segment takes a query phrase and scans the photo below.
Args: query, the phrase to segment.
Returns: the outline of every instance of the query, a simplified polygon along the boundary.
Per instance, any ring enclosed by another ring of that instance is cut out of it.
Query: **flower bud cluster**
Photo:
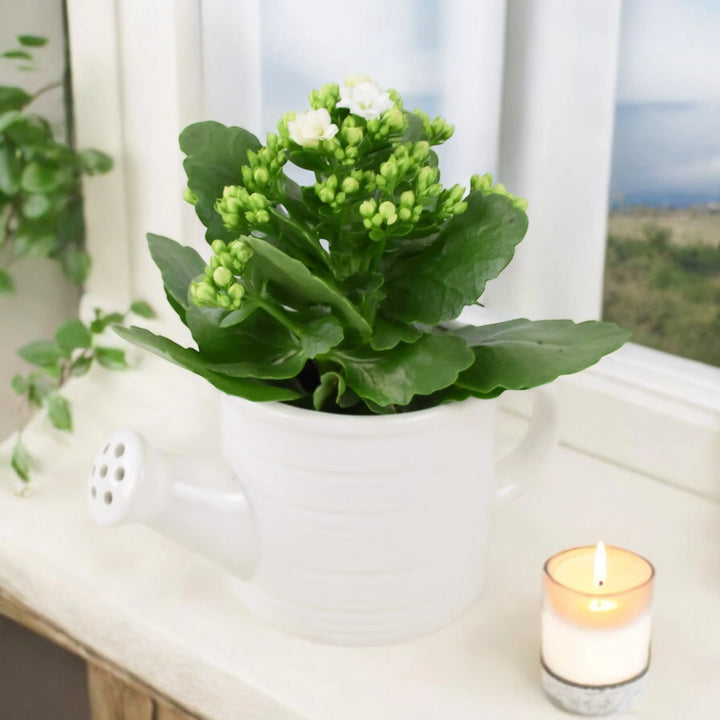
[[[454,134],[454,126],[447,123],[442,117],[436,117],[431,121],[428,115],[419,109],[412,110],[412,113],[421,119],[424,133],[426,136],[430,145],[437,145],[442,143],[449,139]]]
[[[312,90],[309,95],[309,101],[311,108],[316,109],[325,108],[328,112],[333,113],[340,98],[340,92],[338,84],[334,83],[329,83],[324,85],[318,90]]]
[[[214,254],[205,269],[202,277],[192,282],[190,286],[190,295],[193,302],[200,306],[222,308],[228,310],[236,310],[241,306],[245,291],[244,286],[237,280],[237,276],[241,276],[245,270],[246,264],[254,252],[244,240],[238,239],[226,245],[222,240],[214,240],[211,246]]]
[[[261,147],[258,151],[247,151],[248,165],[241,167],[241,174],[245,188],[251,193],[256,192],[270,194],[272,188],[287,160],[285,150],[278,135],[274,133],[268,133],[265,146]]]
[[[400,134],[406,130],[408,126],[408,122],[402,110],[395,105],[383,113],[379,118],[375,118],[368,120],[366,126],[368,137],[374,142],[387,139],[390,135],[396,135]]]
[[[263,225],[270,222],[270,204],[268,199],[264,194],[256,192],[251,193],[243,186],[226,186],[223,191],[223,196],[216,201],[215,208],[220,215],[225,226],[229,229],[238,229],[244,227],[245,223],[253,225]]]
[[[507,190],[501,182],[493,186],[492,181],[492,176],[489,172],[481,176],[475,173],[471,178],[470,185],[472,191],[478,190],[486,194],[498,194],[508,198],[513,206],[525,212],[528,205],[527,199],[516,196]]]
[[[438,197],[438,202],[436,212],[442,217],[451,217],[449,216],[460,214],[466,210],[468,206],[467,202],[463,201],[463,197],[465,193],[465,189],[461,186],[457,184],[451,188],[443,190]]]
[[[373,198],[369,198],[361,203],[359,210],[360,215],[363,219],[363,224],[366,229],[371,230],[370,237],[374,240],[378,240],[382,238],[383,234],[371,231],[386,229],[398,220],[398,209],[394,203],[390,201],[384,201],[379,203]]]
[[[390,193],[407,177],[422,174],[425,180],[429,180],[430,176],[437,178],[437,171],[425,165],[429,156],[429,144],[424,141],[414,143],[407,143],[396,147],[390,157],[380,165],[377,181],[378,187]],[[429,174],[426,170],[432,170]]]
[[[361,193],[365,195],[371,194],[377,187],[375,174],[371,171],[354,170],[341,180],[338,175],[330,175],[323,181],[319,181],[313,186],[317,196],[323,203],[329,205],[333,210],[337,211],[341,209],[345,203]]]

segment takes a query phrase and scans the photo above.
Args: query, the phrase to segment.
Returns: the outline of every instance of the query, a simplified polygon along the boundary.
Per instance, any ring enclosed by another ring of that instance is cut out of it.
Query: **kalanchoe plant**
[[[433,147],[449,139],[454,129],[441,118],[431,119],[419,110],[407,112],[397,91],[382,92],[368,77],[349,77],[341,87],[332,83],[310,93],[311,110],[285,114],[263,144],[247,130],[208,122],[191,125],[179,136],[188,180],[187,196],[205,227],[212,254],[207,265],[194,250],[157,235],[148,235],[151,254],[161,271],[168,300],[192,334],[198,349],[186,348],[141,328],[117,329],[122,336],[202,376],[224,392],[259,401],[277,400],[323,411],[354,413],[409,411],[469,397],[494,398],[507,389],[526,389],[583,369],[623,344],[630,334],[611,323],[515,320],[480,327],[448,325],[466,306],[477,302],[487,283],[504,269],[527,230],[526,203],[486,176],[472,176],[468,193],[462,186],[443,187]],[[300,186],[284,172],[287,162],[309,171],[315,179]]]
[[[104,173],[112,168],[112,158],[98,150],[88,149],[77,152],[69,145],[56,139],[49,121],[31,110],[32,102],[43,93],[61,86],[58,82],[31,94],[18,87],[0,86],[0,292],[11,292],[15,287],[10,270],[15,261],[24,257],[49,257],[59,262],[66,277],[78,286],[86,280],[90,262],[84,247],[84,227],[80,176]],[[46,44],[46,38],[30,35],[21,35],[17,37],[20,47],[0,54],[1,58],[24,63],[33,62],[31,50]],[[32,69],[32,65],[26,65],[21,69]]]

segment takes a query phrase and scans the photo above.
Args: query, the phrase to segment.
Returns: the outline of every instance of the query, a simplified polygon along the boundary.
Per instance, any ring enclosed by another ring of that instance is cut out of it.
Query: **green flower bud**
[[[268,208],[268,201],[267,197],[260,193],[254,192],[249,197],[249,205],[251,209],[258,210],[262,210]]]
[[[198,197],[192,191],[189,187],[186,187],[183,192],[183,199],[191,205],[195,205],[198,201]]]
[[[245,186],[252,186],[254,180],[252,168],[249,166],[241,166],[241,175]]]
[[[359,208],[359,214],[364,218],[368,219],[372,218],[375,214],[377,209],[377,204],[374,199],[370,198],[362,202]]]
[[[517,197],[514,202],[515,207],[519,209],[524,212],[528,211],[527,210],[528,204],[528,200],[525,198]]]
[[[387,225],[393,224],[398,218],[395,205],[389,201],[383,201],[378,208],[378,214]]]
[[[343,181],[341,187],[342,191],[348,194],[352,194],[359,191],[360,187],[358,180],[351,176],[347,176]]]
[[[472,176],[470,182],[471,190],[476,191],[480,191],[487,194],[492,188],[492,176],[489,172],[482,176],[475,174]]]
[[[400,197],[399,202],[400,207],[407,208],[412,208],[415,203],[415,192],[409,190],[402,193]]]
[[[215,239],[211,244],[211,248],[213,252],[217,255],[223,252],[226,248],[225,243],[219,239]]]
[[[253,178],[256,183],[261,186],[267,185],[270,181],[270,177],[268,171],[263,167],[257,167],[253,172]]]
[[[235,283],[229,287],[227,291],[235,309],[238,308],[245,294],[245,289],[240,283]]]
[[[217,293],[211,286],[204,282],[200,281],[201,282],[193,282],[190,287],[190,292],[192,300],[198,305],[211,306],[215,306],[216,302]]]
[[[452,212],[454,215],[458,215],[466,211],[468,206],[468,202],[461,202],[454,206]]]
[[[259,224],[268,224],[270,221],[270,215],[267,211],[263,210],[258,210],[256,213],[256,222]]]
[[[327,187],[321,187],[317,189],[317,194],[322,203],[331,203],[335,197],[335,193],[331,188]]]
[[[394,106],[385,112],[382,116],[382,124],[389,132],[397,132],[405,129],[407,122],[403,113],[399,108]]]
[[[344,141],[349,145],[358,145],[362,141],[363,137],[363,132],[361,128],[357,127],[343,127],[341,134]]]
[[[428,158],[430,150],[430,144],[426,141],[420,141],[415,143],[412,150],[412,157],[415,162],[420,163],[424,162]]]
[[[410,209],[403,207],[398,210],[398,216],[401,221],[406,222],[411,221],[413,213]]]
[[[222,287],[226,287],[231,283],[233,279],[233,275],[231,271],[225,267],[221,266],[216,269],[213,273],[213,279],[217,286]]]
[[[243,264],[247,262],[253,254],[252,248],[243,240],[236,240],[231,242],[229,248],[232,255],[238,262]]]

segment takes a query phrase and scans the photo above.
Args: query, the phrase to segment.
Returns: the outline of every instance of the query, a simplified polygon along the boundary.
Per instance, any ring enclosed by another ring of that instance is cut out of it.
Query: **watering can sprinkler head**
[[[108,526],[137,522],[150,526],[195,551],[219,563],[243,579],[251,579],[259,559],[259,536],[255,519],[246,496],[230,466],[219,456],[166,454],[153,447],[137,432],[125,429],[112,434],[98,451],[90,474],[87,497],[90,514],[98,524]]]

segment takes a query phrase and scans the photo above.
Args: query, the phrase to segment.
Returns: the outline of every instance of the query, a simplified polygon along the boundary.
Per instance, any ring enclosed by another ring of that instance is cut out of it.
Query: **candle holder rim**
[[[590,598],[596,598],[598,594],[578,590],[556,579],[550,572],[548,566],[552,559],[564,554],[579,550],[592,550],[598,546],[595,545],[584,545],[568,548],[557,553],[547,559],[543,567],[543,571],[550,581],[557,586],[568,590],[574,594]],[[605,594],[604,597],[608,597],[616,595],[621,595],[635,591],[647,586],[652,582],[655,576],[655,567],[647,558],[642,555],[618,546],[605,544],[606,549],[613,549],[632,554],[639,558],[648,565],[650,572],[649,577],[643,582],[620,591]]]

